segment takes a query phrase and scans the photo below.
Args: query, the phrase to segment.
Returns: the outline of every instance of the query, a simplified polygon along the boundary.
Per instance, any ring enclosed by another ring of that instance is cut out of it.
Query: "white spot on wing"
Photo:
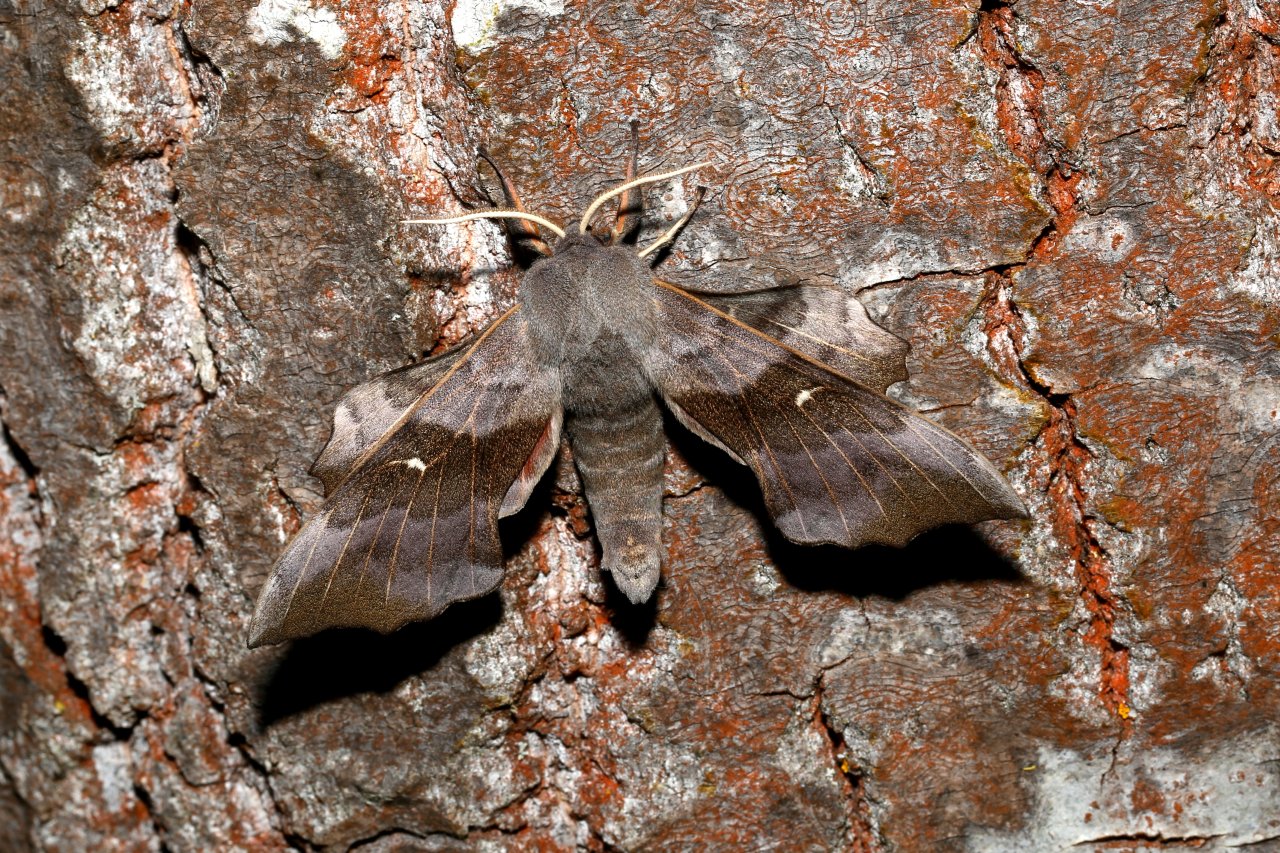
[[[426,470],[426,465],[422,460],[416,457],[403,460],[400,460],[401,464],[421,472]]]
[[[336,434],[349,432],[357,428],[359,424],[358,420],[354,417],[352,409],[347,403],[343,402],[336,407],[334,414],[334,433]]]
[[[802,407],[807,402],[812,398],[813,394],[822,389],[822,385],[814,388],[801,390],[796,396],[795,403],[798,408]]]

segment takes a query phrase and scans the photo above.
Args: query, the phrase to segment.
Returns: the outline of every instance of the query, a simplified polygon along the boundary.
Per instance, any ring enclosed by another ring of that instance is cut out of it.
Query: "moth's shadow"
[[[609,613],[611,623],[631,649],[635,650],[644,646],[652,630],[657,623],[659,599],[661,595],[661,587],[645,602],[637,605],[630,602],[611,580],[607,577],[604,581],[606,593],[605,603]]]
[[[812,592],[829,590],[855,597],[877,596],[900,600],[921,589],[945,583],[986,581],[1027,582],[1014,565],[984,542],[969,525],[947,525],[923,533],[902,548],[871,545],[853,549],[831,546],[800,545],[787,540],[774,526],[758,484],[750,470],[704,442],[669,417],[666,422],[668,437],[695,471],[723,492],[728,500],[752,513],[758,519],[770,560],[794,588]]]
[[[497,626],[502,616],[501,596],[491,594],[451,606],[441,615],[423,622],[413,623],[389,635],[358,629],[329,630],[312,637],[292,641],[264,683],[258,705],[260,726],[264,727],[330,701],[363,693],[389,692],[405,679],[433,668],[454,647]]]
[[[770,557],[789,583],[798,589],[808,591],[828,590],[859,598],[873,596],[901,600],[922,589],[943,584],[988,581],[1023,583],[1028,582],[1014,565],[985,543],[970,526],[948,525],[921,534],[902,548],[872,545],[853,550],[832,546],[805,546],[791,543],[771,528],[766,543]]]

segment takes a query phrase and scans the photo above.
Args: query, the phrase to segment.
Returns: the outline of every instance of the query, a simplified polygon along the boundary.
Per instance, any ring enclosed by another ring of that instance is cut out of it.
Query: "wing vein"
[[[962,478],[977,495],[988,503],[994,503],[970,478],[930,441],[928,437],[919,431],[914,423],[907,421],[906,425],[923,441],[929,446],[931,450]]]
[[[844,375],[825,363],[742,321],[701,299],[669,283],[654,278],[655,286],[665,289],[701,306],[732,325],[744,330],[754,337],[762,339],[775,346],[782,348],[795,357],[829,374],[837,376],[861,388],[865,387],[850,377]],[[735,340],[719,330],[715,330],[720,336]]]
[[[922,478],[950,504],[954,507],[954,502],[925,472],[886,435],[876,426],[873,421],[860,410],[857,405],[851,402],[851,407],[856,414],[865,421],[870,428],[880,437],[882,441],[910,466]],[[907,419],[903,418],[901,423],[910,423]],[[895,483],[898,481],[885,471]]]
[[[382,530],[388,517],[395,498],[395,492],[393,491],[387,502],[387,506],[385,507],[373,536],[370,541],[361,570],[361,574],[356,587],[357,592],[362,588],[371,562],[374,550],[380,538]]]
[[[433,504],[432,519],[426,563],[426,595],[429,609],[431,607],[434,570],[434,547],[436,539],[436,531],[439,514],[439,503],[444,477],[444,466],[442,463],[438,469],[437,484]]]
[[[813,341],[838,352],[845,354],[851,358],[875,365],[875,360],[862,354],[830,342],[825,339],[805,332],[798,328],[787,325],[760,313],[744,311],[743,313],[803,338]]]
[[[483,331],[456,362],[429,388],[416,398],[413,403],[406,407],[398,419],[385,430],[352,464],[349,471],[334,489],[335,494],[344,483],[385,445],[391,436],[401,429],[416,410],[439,389],[445,385],[469,360],[479,347],[521,307],[518,302],[501,315]]]
[[[408,501],[396,537],[388,567],[388,574],[384,604],[389,604],[391,589],[396,571],[396,565],[398,557],[398,552],[402,541],[404,530],[411,512],[412,506],[418,495],[422,481],[428,468],[424,467],[418,474],[418,477]]]
[[[284,615],[280,621],[284,623],[287,619],[298,591],[305,576],[320,540],[320,532],[317,533],[310,548],[307,559],[299,572],[293,588],[286,603]],[[326,528],[329,519],[334,511],[331,509],[318,519],[323,521],[319,528],[321,532]]]
[[[843,459],[847,467],[857,478],[860,484],[870,497],[875,501],[882,516],[886,521],[890,520],[885,508],[879,498],[858,469],[835,440],[830,435],[808,412],[801,408],[801,412],[809,419],[823,436]],[[845,432],[850,432],[841,425]],[[841,511],[842,519],[844,518],[843,511]]]
[[[799,432],[792,423],[784,406],[774,406],[779,413],[798,443],[809,459],[814,471],[822,482],[842,520],[842,524],[847,535],[851,537],[852,533],[840,502],[838,498],[814,456]],[[820,426],[819,432],[825,435]]]
[[[343,561],[345,554],[357,531],[361,519],[372,497],[372,489],[366,494],[354,521],[350,527],[348,534],[330,573],[319,607],[323,607],[326,601],[333,582]]]
[[[796,498],[784,471],[777,461],[772,449],[764,432],[760,427],[748,396],[741,396],[740,401],[752,428],[761,444],[762,444],[779,481],[787,495],[804,535],[808,537],[808,532],[804,517],[803,510]],[[738,380],[740,385],[745,386],[747,381],[730,359],[716,351],[715,356],[721,359]]]
[[[470,511],[469,520],[467,552],[471,562],[475,563],[476,513],[476,494],[478,447],[477,436],[473,431],[471,435],[470,500],[469,505]],[[472,591],[472,595],[476,594],[476,581],[475,574],[473,571],[470,576]]]

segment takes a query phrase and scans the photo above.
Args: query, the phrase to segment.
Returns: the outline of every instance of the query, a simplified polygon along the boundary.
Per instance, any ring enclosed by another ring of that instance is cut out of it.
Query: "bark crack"
[[[1118,845],[1137,844],[1145,848],[1159,848],[1170,847],[1178,849],[1190,848],[1202,848],[1223,837],[1223,834],[1171,836],[1160,833],[1117,833],[1085,839],[1075,842],[1072,846],[1095,845]]]
[[[0,385],[0,438],[26,477],[30,494],[38,515],[41,502],[38,485],[40,469],[32,460],[30,456],[14,436],[9,425],[6,415],[7,411],[7,397],[4,388]]]
[[[201,284],[214,278],[205,260],[208,250],[206,244],[179,219],[175,211],[175,229],[174,234],[175,248],[180,260],[186,294],[199,313],[201,327],[198,336],[193,336],[186,346],[197,376],[199,389],[206,395],[216,396],[223,372],[221,358],[208,332],[213,325]]]
[[[1079,431],[1077,405],[1071,394],[1058,392],[1036,374],[1026,356],[1031,324],[1013,297],[1017,276],[1033,261],[1053,254],[1078,217],[1079,185],[1085,173],[1074,165],[1069,152],[1050,138],[1042,97],[1045,76],[1018,51],[1013,29],[1014,8],[1002,0],[985,0],[978,12],[975,36],[982,59],[996,71],[996,118],[1010,149],[1036,176],[1052,215],[1049,222],[1031,244],[1023,261],[986,270],[987,290],[981,308],[989,353],[1004,375],[1043,400],[1050,416],[1032,443],[1043,455],[1047,472],[1043,488],[1048,498],[1055,535],[1065,544],[1076,578],[1078,594],[1089,616],[1083,639],[1100,653],[1099,698],[1110,711],[1128,722],[1129,648],[1115,636],[1116,617],[1123,603],[1113,589],[1107,551],[1097,534],[1098,519],[1090,512],[1089,492],[1094,454]]]
[[[812,698],[812,712],[815,726],[829,745],[831,760],[846,808],[846,849],[855,853],[872,853],[885,848],[877,830],[870,809],[865,789],[862,768],[857,765],[847,749],[842,729],[823,709],[823,688],[819,677]]]
[[[1077,579],[1077,592],[1089,616],[1083,639],[1100,653],[1099,697],[1107,708],[1127,722],[1131,712],[1128,700],[1129,678],[1129,648],[1115,636],[1115,624],[1123,602],[1113,589],[1107,550],[1097,534],[1098,519],[1091,513],[1089,492],[1094,455],[1079,431],[1077,406],[1071,394],[1055,392],[1050,385],[1038,378],[1025,359],[1027,322],[1011,294],[1013,270],[990,274],[990,288],[983,305],[988,347],[997,364],[1003,364],[1005,374],[1016,377],[1021,385],[1044,401],[1050,416],[1032,443],[1043,454],[1047,472],[1042,487],[1048,498],[1055,535],[1065,544]]]

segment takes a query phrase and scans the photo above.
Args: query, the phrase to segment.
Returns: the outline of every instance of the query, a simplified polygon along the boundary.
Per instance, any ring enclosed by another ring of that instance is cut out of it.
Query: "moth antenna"
[[[620,195],[614,224],[610,236],[610,244],[618,243],[639,223],[641,211],[640,197],[637,192],[633,198],[632,190],[628,190]],[[630,142],[631,152],[626,167],[624,181],[629,182],[635,179],[638,171],[639,139],[639,122],[633,119],[630,123]]]
[[[660,237],[638,252],[639,258],[644,258],[672,240],[693,216],[704,197],[707,188],[699,186],[697,191],[695,199],[689,210]]]
[[[450,217],[422,219],[412,219],[402,220],[402,224],[450,224],[482,219],[521,219],[533,222],[546,228],[562,238],[566,235],[560,226],[541,216],[523,211],[513,210],[484,210]]]
[[[525,240],[529,241],[529,248],[534,252],[545,257],[553,253],[532,224],[524,220],[510,220],[509,234],[514,241]],[[514,185],[487,150],[481,146],[478,153],[480,157],[487,162],[498,178],[509,205],[516,211],[525,212],[525,208],[519,194]]]
[[[643,177],[629,181],[596,197],[586,210],[579,224],[579,232],[585,234],[590,221],[598,209],[609,200],[636,187],[669,179],[713,164],[709,160],[699,163],[671,171]]]

